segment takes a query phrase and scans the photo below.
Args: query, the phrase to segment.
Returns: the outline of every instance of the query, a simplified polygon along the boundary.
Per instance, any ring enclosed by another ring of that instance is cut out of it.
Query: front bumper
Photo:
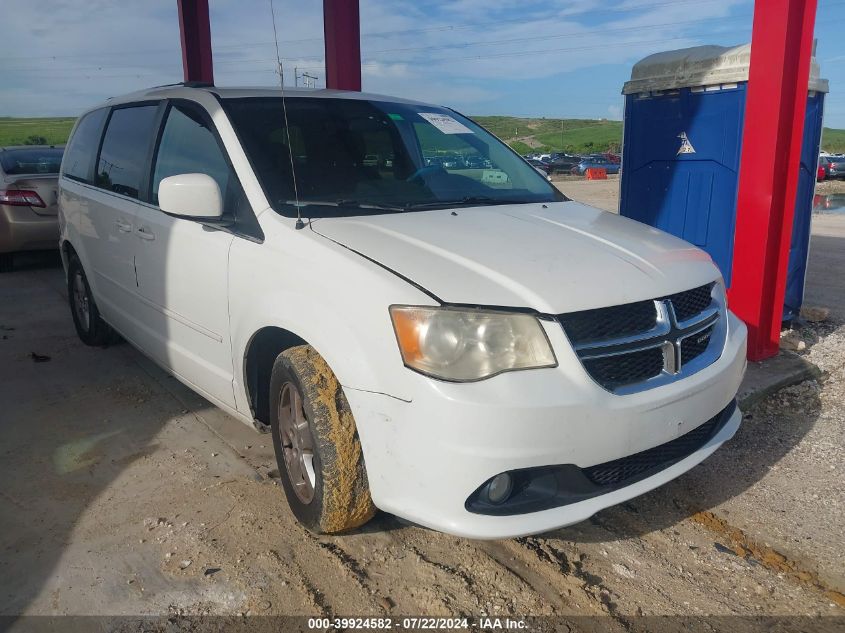
[[[745,368],[746,329],[730,312],[724,352],[715,363],[680,381],[620,397],[604,390],[589,378],[565,339],[562,328],[552,323],[544,325],[558,357],[559,367],[508,373],[477,383],[453,384],[420,377],[410,403],[383,394],[345,389],[360,433],[374,503],[381,509],[414,522],[444,532],[472,538],[506,538],[542,532],[580,522],[600,510],[652,490],[694,467],[735,434],[742,417],[736,410],[713,437],[691,454],[654,474],[601,495],[549,509],[507,516],[484,515],[467,510],[466,501],[486,480],[505,471],[565,464],[585,468],[644,451],[683,436],[724,410],[735,399]]]

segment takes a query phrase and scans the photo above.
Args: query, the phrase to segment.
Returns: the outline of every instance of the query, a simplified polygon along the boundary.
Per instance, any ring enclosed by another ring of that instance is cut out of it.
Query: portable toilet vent
[[[721,270],[726,283],[730,287],[743,123],[751,44],[733,47],[702,46],[653,54],[636,63],[623,89],[625,102],[620,214],[674,234],[707,251]],[[828,92],[828,81],[819,77],[819,65],[812,58],[784,311],[784,320],[796,317],[802,303],[810,234],[810,223],[821,133],[824,95]]]

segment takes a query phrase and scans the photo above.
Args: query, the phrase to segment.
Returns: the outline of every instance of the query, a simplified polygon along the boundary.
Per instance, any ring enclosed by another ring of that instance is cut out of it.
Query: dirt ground
[[[51,261],[34,259],[25,270],[0,277],[0,508],[0,615],[176,615],[180,614],[285,615],[602,616],[602,630],[637,631],[650,629],[642,615],[832,617],[796,620],[802,630],[828,630],[843,626],[845,599],[843,435],[845,431],[845,327],[836,319],[800,331],[808,347],[803,353],[824,370],[823,379],[785,389],[748,412],[738,436],[699,467],[670,484],[576,526],[531,538],[481,542],[444,535],[380,514],[361,531],[338,537],[314,537],[298,526],[286,507],[268,436],[255,433],[187,390],[126,344],[93,350],[77,342],[67,310],[61,270]],[[753,620],[709,620],[712,630],[740,631]],[[563,189],[577,200],[589,191],[581,180]]]

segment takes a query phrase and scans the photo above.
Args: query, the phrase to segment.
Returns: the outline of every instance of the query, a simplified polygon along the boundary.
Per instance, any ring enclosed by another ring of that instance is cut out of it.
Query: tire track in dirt
[[[584,597],[588,600],[588,604],[601,613],[606,613],[625,630],[631,630],[631,622],[621,614],[612,598],[612,592],[601,577],[584,568],[588,556],[582,552],[572,557],[555,545],[551,539],[543,539],[535,537],[522,537],[509,542],[511,547],[523,552],[531,552],[545,568],[546,576],[551,583],[559,583],[568,579],[574,580],[578,585]]]
[[[564,587],[558,589],[548,582],[546,577],[534,569],[526,560],[521,557],[514,556],[514,552],[504,542],[492,541],[479,544],[479,548],[506,573],[514,577],[524,588],[528,592],[534,595],[541,610],[532,612],[538,615],[551,615],[559,612],[567,606],[572,607],[562,598],[572,595],[572,589]]]

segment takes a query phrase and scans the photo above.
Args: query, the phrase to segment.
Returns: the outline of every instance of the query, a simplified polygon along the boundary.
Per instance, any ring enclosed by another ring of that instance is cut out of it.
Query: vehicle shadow
[[[56,268],[61,266],[61,260],[58,250],[33,251],[28,251],[14,254],[14,267],[12,272],[3,274],[13,274],[17,272],[21,272],[46,268]]]
[[[74,551],[70,545],[85,513],[131,465],[146,458],[156,447],[156,437],[173,415],[173,404],[159,394],[123,347],[93,348],[84,346],[76,336],[68,310],[63,273],[54,267],[56,260],[46,255],[23,261],[20,271],[0,276],[0,418],[0,481],[4,482],[0,491],[0,549],[5,568],[0,581],[0,616],[16,616],[29,612],[60,614],[72,600],[66,597],[79,590],[80,568],[90,569],[84,584],[97,583],[97,565],[119,563],[98,559],[98,553]],[[106,532],[114,517],[107,517],[101,527]]]

